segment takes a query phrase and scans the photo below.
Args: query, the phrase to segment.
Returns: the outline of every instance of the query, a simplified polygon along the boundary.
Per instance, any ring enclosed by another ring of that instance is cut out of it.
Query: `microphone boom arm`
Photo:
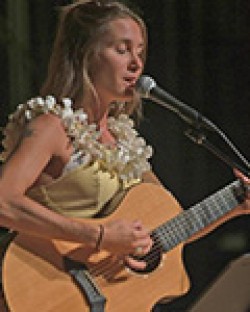
[[[182,102],[173,96],[157,86],[155,81],[151,77],[147,76],[141,76],[138,81],[136,88],[141,97],[150,99],[171,111],[175,113],[183,120],[190,125],[193,129],[187,131],[186,136],[190,138],[194,142],[205,147],[220,159],[222,160],[232,168],[237,168],[247,176],[250,177],[250,164],[248,161],[240,152],[236,147],[222,131],[213,123],[196,110]],[[219,135],[230,148],[234,153],[244,164],[248,168],[245,169],[234,161],[229,158],[228,156],[213,145],[207,141],[206,137],[202,134],[201,129],[203,128],[212,131]]]
[[[193,125],[196,128],[201,128],[202,126],[210,130],[217,132],[217,128],[212,122],[197,111],[194,109],[188,106],[170,94],[168,94],[168,96],[170,103],[175,103],[175,105],[174,106],[166,103],[166,93],[160,89],[158,89],[157,94],[155,97],[153,91],[150,95],[150,99],[151,99],[156,102],[162,106],[167,108],[175,113],[182,119],[189,124]]]

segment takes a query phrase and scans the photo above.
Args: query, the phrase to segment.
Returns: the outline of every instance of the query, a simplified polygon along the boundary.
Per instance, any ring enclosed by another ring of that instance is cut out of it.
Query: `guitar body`
[[[84,294],[64,269],[63,261],[64,255],[80,262],[86,266],[90,275],[102,294],[106,299],[105,312],[124,312],[131,311],[146,312],[151,310],[155,303],[163,298],[174,298],[187,292],[189,288],[189,281],[182,260],[182,252],[183,244],[180,244],[166,254],[162,254],[154,269],[149,272],[136,273],[127,268],[118,258],[105,251],[96,252],[87,246],[58,240],[51,241],[22,234],[19,234],[12,242],[7,250],[3,263],[3,284],[6,301],[11,312],[32,312],[36,311],[43,312],[87,312],[91,310]],[[182,209],[172,195],[160,186],[145,183],[131,189],[115,212],[102,220],[98,219],[84,220],[84,222],[97,223],[119,219],[135,220],[140,219],[149,230],[153,229],[180,213]]]

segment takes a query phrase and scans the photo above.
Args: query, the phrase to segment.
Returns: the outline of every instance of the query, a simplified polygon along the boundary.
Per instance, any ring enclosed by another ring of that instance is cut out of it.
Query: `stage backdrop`
[[[131,5],[138,10],[147,23],[149,31],[149,54],[145,72],[154,78],[161,87],[203,114],[224,131],[246,157],[250,159],[250,146],[249,142],[250,92],[249,84],[250,72],[250,13],[248,0],[209,0],[138,0],[131,1]],[[28,1],[2,0],[0,4],[0,62],[1,68],[0,99],[1,127],[6,122],[7,116],[19,103],[39,93],[39,88],[46,76],[47,64],[55,31],[57,16],[57,7],[71,1],[47,0]],[[232,170],[202,147],[192,142],[183,134],[189,127],[173,113],[149,101],[145,101],[144,108],[145,116],[140,129],[149,143],[153,145],[155,151],[152,163],[154,170],[163,183],[177,198],[185,209],[196,203],[234,179]],[[249,217],[241,217],[227,223],[207,237],[185,247],[184,258],[191,277],[193,287],[189,294],[167,305],[158,305],[154,311],[187,311],[225,267],[232,260],[249,251]],[[205,132],[207,139],[230,155],[230,151],[221,139],[209,132]]]

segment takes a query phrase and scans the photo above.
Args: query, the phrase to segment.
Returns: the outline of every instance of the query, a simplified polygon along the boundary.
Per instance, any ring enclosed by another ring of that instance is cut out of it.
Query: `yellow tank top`
[[[113,210],[117,207],[105,207],[115,196],[120,197],[120,195],[124,193],[124,188],[120,182],[116,174],[112,174],[102,168],[98,161],[89,166],[80,165],[55,180],[51,183],[33,188],[28,191],[27,195],[41,204],[66,216],[84,218],[93,217],[98,214],[102,214],[103,210]],[[137,180],[129,185],[137,184],[140,180]]]

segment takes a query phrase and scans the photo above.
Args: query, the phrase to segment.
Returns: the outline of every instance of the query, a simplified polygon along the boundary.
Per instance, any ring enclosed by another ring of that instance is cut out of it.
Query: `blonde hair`
[[[116,1],[92,1],[81,0],[73,3],[62,8],[58,29],[51,56],[49,65],[47,78],[41,90],[43,96],[50,94],[54,96],[60,101],[64,97],[69,97],[74,101],[82,99],[91,94],[95,95],[95,89],[90,78],[91,62],[97,54],[103,34],[108,30],[111,22],[116,19],[121,18],[132,18],[141,28],[145,46],[142,57],[144,64],[146,59],[147,33],[146,26],[141,18],[124,4]],[[140,113],[141,107],[141,102],[139,97],[135,92],[132,101],[123,107],[123,111],[128,114],[135,112]],[[99,109],[89,108],[93,112]],[[117,110],[113,110],[111,114],[116,114]]]

